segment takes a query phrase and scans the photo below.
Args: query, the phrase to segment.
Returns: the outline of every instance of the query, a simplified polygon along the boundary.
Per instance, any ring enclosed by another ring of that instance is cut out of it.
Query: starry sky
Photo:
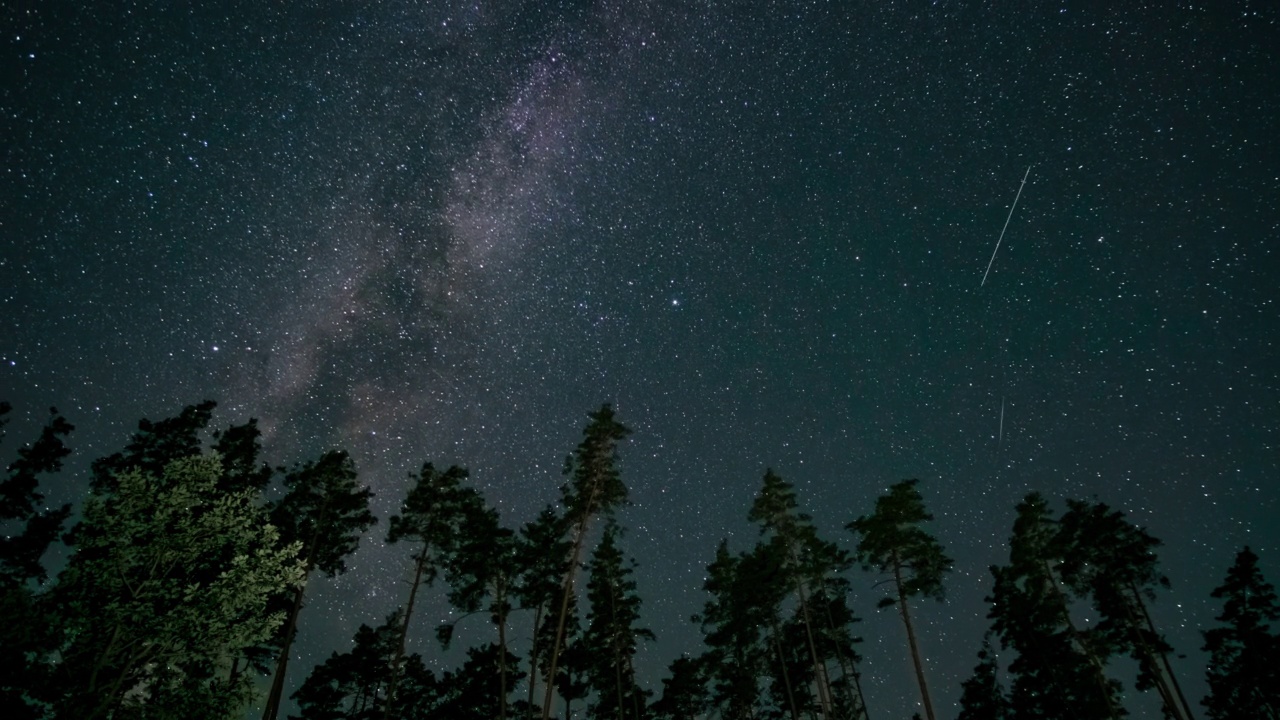
[[[634,432],[620,456],[633,504],[620,513],[655,642],[639,658],[643,682],[656,689],[670,659],[701,648],[689,616],[702,608],[704,568],[723,536],[739,551],[755,541],[745,516],[766,466],[784,475],[826,536],[853,547],[844,527],[895,480],[919,477],[937,536],[956,560],[945,604],[921,604],[918,628],[940,714],[951,717],[982,637],[990,564],[1003,562],[1016,502],[1032,489],[1054,498],[1098,496],[1165,541],[1161,561],[1175,588],[1155,603],[1155,619],[1184,658],[1174,664],[1194,702],[1204,691],[1199,633],[1216,611],[1208,596],[1243,543],[1253,546],[1271,580],[1280,580],[1280,301],[1280,135],[1276,127],[1280,10],[1268,2],[995,3],[667,1],[257,2],[5,3],[0,206],[0,395],[16,406],[9,438],[30,438],[52,404],[76,424],[74,461],[48,492],[57,503],[82,497],[88,460],[120,449],[140,417],[165,418],[206,397],[219,400],[218,426],[260,418],[270,461],[289,464],[337,446],[351,450],[382,519],[338,580],[313,580],[289,687],[365,623],[375,625],[404,595],[408,551],[382,539],[420,463],[461,464],[513,527],[556,499],[563,458],[577,443],[588,412],[609,401]],[[908,717],[918,698],[898,618],[875,611],[874,577],[855,571],[853,604],[863,618],[864,689],[875,717]],[[411,646],[441,669],[457,663],[429,640],[448,608],[438,600],[421,611]],[[1136,717],[1159,717],[1152,693],[1129,703]],[[460,643],[488,641],[490,629],[478,621]]]

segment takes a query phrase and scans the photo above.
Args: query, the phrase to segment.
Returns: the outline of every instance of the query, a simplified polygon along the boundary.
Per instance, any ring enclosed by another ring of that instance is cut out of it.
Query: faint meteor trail
[[[1010,221],[1028,177],[1031,166],[1028,166],[1023,178],[1016,196],[994,250],[981,283],[980,287],[984,286],[1004,235]]]

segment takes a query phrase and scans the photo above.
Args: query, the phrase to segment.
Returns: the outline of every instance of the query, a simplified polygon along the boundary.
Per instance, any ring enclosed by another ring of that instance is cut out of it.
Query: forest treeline
[[[91,463],[88,496],[74,524],[71,506],[47,508],[39,481],[61,469],[73,428],[55,409],[36,440],[18,448],[0,483],[0,704],[6,718],[239,718],[256,706],[271,720],[292,697],[303,720],[516,719],[575,717],[617,720],[720,718],[727,720],[884,720],[862,695],[856,607],[870,603],[899,617],[924,718],[938,720],[912,613],[920,603],[942,601],[953,562],[928,527],[931,517],[916,480],[897,482],[838,539],[822,536],[784,478],[767,470],[747,516],[759,535],[749,549],[720,542],[706,571],[704,608],[691,619],[705,641],[701,654],[674,659],[660,688],[641,687],[634,662],[639,646],[656,638],[642,623],[641,601],[617,512],[629,495],[617,460],[628,431],[607,404],[590,414],[580,444],[568,455],[560,498],[519,528],[507,527],[460,467],[421,466],[396,514],[385,521],[385,540],[403,548],[410,581],[395,613],[358,629],[349,652],[334,652],[293,689],[284,683],[308,588],[346,571],[345,561],[378,523],[350,455],[338,449],[286,468],[265,464],[255,420],[210,432],[214,402],[206,401],[160,422],[142,420],[125,449]],[[1280,616],[1280,604],[1248,547],[1240,551],[1213,595],[1222,610],[1203,634],[1209,692],[1199,709],[1187,701],[1169,658],[1175,652],[1153,621],[1149,605],[1171,586],[1158,567],[1158,540],[1103,503],[1066,499],[1060,513],[1035,492],[1018,504],[1006,564],[991,567],[990,626],[963,690],[958,720],[1118,719],[1141,703],[1156,703],[1167,718],[1275,719],[1280,708],[1280,638],[1271,624]],[[489,623],[489,640],[468,649],[463,666],[437,675],[407,642],[425,632],[448,647],[459,623]],[[413,616],[425,593],[441,593],[459,613],[455,622],[424,630]],[[65,567],[52,578],[41,563],[58,540],[67,544]],[[1136,675],[1123,678],[1112,660],[1128,656]],[[1011,661],[998,668],[996,646]],[[11,407],[0,402],[0,428]]]

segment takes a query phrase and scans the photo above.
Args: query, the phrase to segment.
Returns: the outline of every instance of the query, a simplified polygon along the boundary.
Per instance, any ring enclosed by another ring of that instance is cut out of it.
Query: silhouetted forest
[[[925,717],[938,720],[912,613],[919,603],[943,601],[953,562],[932,532],[925,496],[917,480],[897,482],[838,538],[820,534],[791,484],[771,470],[765,472],[747,518],[760,531],[753,547],[737,550],[722,540],[706,570],[704,609],[690,620],[705,640],[701,654],[674,659],[660,687],[641,687],[633,661],[638,647],[656,636],[642,625],[642,603],[617,512],[629,495],[617,458],[630,432],[607,404],[589,414],[580,444],[568,454],[559,500],[518,528],[506,527],[463,469],[423,463],[397,513],[379,524],[351,456],[337,449],[284,468],[265,463],[256,420],[211,432],[214,403],[208,400],[161,421],[143,420],[125,448],[91,463],[90,492],[73,522],[72,507],[47,508],[39,483],[62,468],[73,426],[54,409],[37,439],[17,449],[0,485],[0,665],[0,703],[6,718],[239,718],[256,705],[271,720],[291,697],[304,720],[519,719],[585,716],[595,719],[851,720],[887,717],[864,702],[857,612],[879,605],[901,617],[904,654],[911,659]],[[1202,629],[1209,693],[1199,709],[1187,701],[1169,659],[1173,649],[1152,619],[1148,606],[1171,587],[1158,565],[1159,540],[1104,503],[1061,498],[1061,509],[1035,492],[1019,502],[1004,566],[993,566],[987,633],[963,690],[959,720],[1121,719],[1129,702],[1158,702],[1169,719],[1276,718],[1280,707],[1280,604],[1248,547],[1223,562],[1216,625]],[[385,530],[385,541],[401,547],[413,570],[398,610],[358,628],[351,651],[331,654],[296,688],[284,684],[301,610],[316,579],[340,575],[364,535]],[[462,667],[437,675],[406,643],[411,634],[430,632],[447,647],[455,636],[452,623],[426,630],[412,621],[425,592],[441,594],[462,614],[482,614],[492,623],[491,641],[467,649]],[[49,547],[61,540],[70,552],[64,568],[51,578],[43,563]],[[1123,678],[1110,661],[1122,656],[1137,675]],[[998,668],[994,648],[1013,660]],[[11,407],[0,402],[0,427]]]

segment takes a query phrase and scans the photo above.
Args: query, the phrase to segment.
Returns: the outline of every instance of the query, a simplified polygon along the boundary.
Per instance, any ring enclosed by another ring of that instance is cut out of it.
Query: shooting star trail
[[[1028,167],[1010,210],[1005,223],[994,250],[981,283],[980,287],[984,286],[1004,235],[1006,231],[1021,194],[1026,182],[1031,166]]]

